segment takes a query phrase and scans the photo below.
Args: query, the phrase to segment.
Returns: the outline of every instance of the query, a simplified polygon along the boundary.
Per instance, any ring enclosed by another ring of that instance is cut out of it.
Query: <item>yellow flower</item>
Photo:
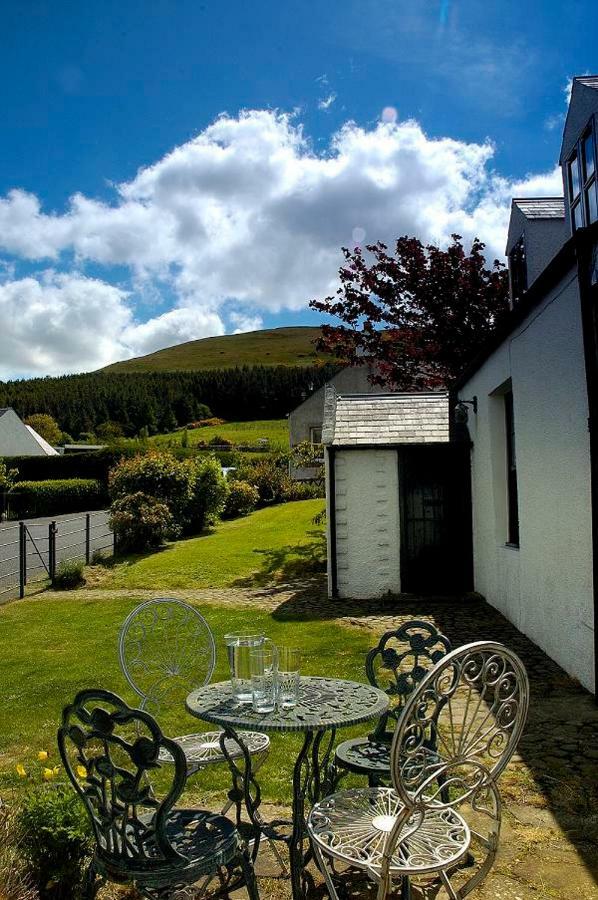
[[[87,776],[87,770],[85,766],[81,765],[77,765],[76,768],[76,773],[78,778],[81,779],[85,779]]]
[[[42,750],[38,752],[38,758],[40,762],[44,762],[48,759],[49,755],[48,751]]]
[[[23,778],[27,777],[27,773],[24,767],[21,763],[20,763],[16,765],[16,771],[19,777]]]
[[[58,774],[60,770],[60,765],[59,767],[58,765],[53,768],[53,772],[54,776],[58,775]]]
[[[49,781],[53,779],[54,778],[56,773],[55,770],[54,770],[50,768],[44,767],[43,772],[43,778],[45,781]]]

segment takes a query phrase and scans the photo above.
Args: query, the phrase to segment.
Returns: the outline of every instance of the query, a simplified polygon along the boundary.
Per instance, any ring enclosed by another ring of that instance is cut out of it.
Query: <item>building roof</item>
[[[52,456],[55,455],[59,455],[57,450],[53,447],[40,435],[29,425],[23,423],[28,431],[36,442],[46,455]]]
[[[449,442],[449,408],[448,391],[370,395],[359,394],[349,395],[340,395],[330,386],[326,393],[323,433],[323,443],[333,446],[398,445]]]
[[[598,75],[578,76],[575,79],[575,80],[586,86],[591,88],[598,89]]]
[[[538,198],[514,198],[512,202],[522,213],[527,219],[564,219],[565,213],[563,197],[542,197]]]

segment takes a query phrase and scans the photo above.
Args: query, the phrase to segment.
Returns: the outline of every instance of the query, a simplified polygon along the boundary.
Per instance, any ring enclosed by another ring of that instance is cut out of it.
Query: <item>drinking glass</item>
[[[250,652],[252,696],[253,709],[259,713],[272,713],[276,707],[277,689],[277,672],[276,659],[277,655],[274,649],[262,646]]]
[[[267,644],[273,646],[271,640],[267,638],[261,633],[252,634],[246,633],[229,633],[224,636],[230,670],[233,694],[238,704],[247,704],[252,702],[251,661],[251,653]]]
[[[300,652],[298,649],[286,647],[278,647],[279,652],[277,681],[278,685],[278,703],[284,709],[295,707],[297,704],[299,696]]]

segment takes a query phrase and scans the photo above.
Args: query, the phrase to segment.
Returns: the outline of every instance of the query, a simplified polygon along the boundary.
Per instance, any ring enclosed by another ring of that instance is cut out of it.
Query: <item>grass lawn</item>
[[[207,443],[216,436],[221,437],[235,444],[254,445],[261,439],[265,438],[269,440],[270,449],[289,449],[288,423],[286,419],[276,419],[274,420],[261,420],[241,422],[228,422],[223,425],[208,426],[188,431],[188,443],[191,448],[201,442]],[[180,445],[182,440],[182,432],[172,432],[174,433],[155,435],[148,440],[150,444],[159,446]]]
[[[263,584],[275,578],[291,578],[305,572],[322,571],[325,557],[323,526],[313,525],[313,517],[324,508],[324,499],[283,504],[259,510],[246,517],[221,523],[212,532],[171,544],[161,551],[145,556],[130,557],[103,571],[95,585],[104,589],[133,589],[204,588]]]
[[[14,766],[21,761],[29,771],[38,771],[37,750],[51,750],[51,763],[56,764],[55,734],[62,708],[81,688],[97,686],[113,690],[132,703],[136,699],[118,669],[117,638],[121,623],[137,601],[131,598],[92,599],[81,591],[67,598],[55,596],[50,592],[0,607],[0,688],[2,695],[0,706],[0,795],[23,789],[24,783],[17,778]],[[221,605],[198,606],[214,631],[218,655],[214,681],[228,677],[223,635],[232,630],[262,631],[281,644],[290,643],[303,649],[302,669],[305,674],[329,675],[364,680],[364,659],[370,640],[367,633],[316,620],[283,621],[263,609]],[[297,736],[273,735],[272,750],[260,781],[266,799],[277,803],[289,801],[291,765],[301,740]],[[214,766],[190,782],[191,799],[211,803],[230,784],[226,766]],[[187,714],[182,703],[161,719],[164,730],[172,734],[207,728]],[[367,733],[367,722],[360,731]]]

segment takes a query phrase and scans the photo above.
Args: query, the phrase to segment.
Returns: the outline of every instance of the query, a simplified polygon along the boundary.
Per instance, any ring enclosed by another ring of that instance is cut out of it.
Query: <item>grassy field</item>
[[[309,366],[320,360],[326,361],[330,358],[316,352],[313,343],[320,334],[319,327],[299,326],[262,330],[240,334],[206,338],[188,342],[158,351],[148,355],[115,363],[107,367],[102,371],[117,372],[205,370],[261,365]]]
[[[107,589],[132,589],[204,588],[263,584],[276,578],[292,578],[300,572],[322,570],[325,557],[323,526],[313,525],[313,517],[324,508],[324,500],[307,500],[260,509],[247,517],[220,523],[212,532],[171,544],[161,551],[145,556],[129,558],[104,571],[95,585]]]
[[[215,437],[221,437],[235,444],[254,445],[261,439],[268,438],[270,449],[288,449],[289,444],[288,423],[286,419],[276,420],[260,420],[244,422],[228,422],[223,425],[208,426],[188,431],[188,444],[191,448],[201,442],[207,443]],[[182,440],[181,431],[167,434],[156,435],[148,439],[150,444],[161,446],[180,445]]]

